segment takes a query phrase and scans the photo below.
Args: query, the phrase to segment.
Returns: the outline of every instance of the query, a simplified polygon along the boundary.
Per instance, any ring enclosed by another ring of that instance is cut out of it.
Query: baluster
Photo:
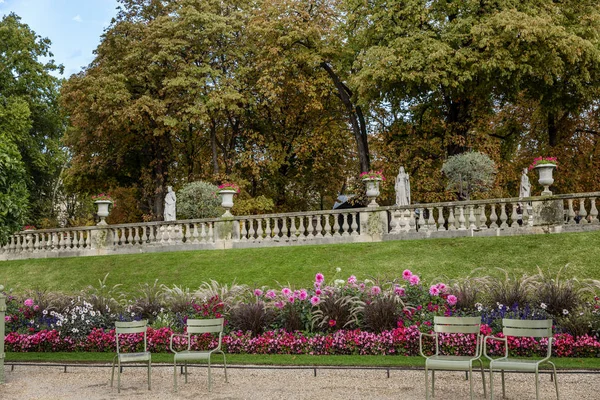
[[[445,231],[447,230],[445,226],[445,219],[443,215],[443,206],[437,207],[438,209],[438,221],[437,219],[438,226],[438,230],[441,231]]]
[[[151,237],[153,230],[153,226],[142,226],[142,238],[141,238],[143,246],[151,241]]]
[[[119,240],[119,229],[117,228],[113,229],[111,229],[112,233],[112,244],[113,248],[116,248],[118,246]]]
[[[428,225],[428,229],[435,232],[437,229],[435,222],[434,215],[433,217],[434,209],[433,207],[428,207],[428,219],[427,223]]]
[[[72,230],[64,233],[66,238],[67,245],[67,249],[72,249],[74,244],[74,239]]]
[[[456,221],[454,215],[454,207],[449,207],[448,227],[448,230],[452,230],[450,231],[456,230],[456,224],[455,226]]]
[[[567,214],[568,218],[567,223],[569,225],[575,224],[575,214],[576,216],[573,206],[573,199],[568,199],[568,210]]]
[[[330,214],[326,214],[325,216],[324,214],[325,222],[325,232],[324,236],[327,237],[331,237],[333,236],[331,230],[330,218],[331,216]]]
[[[350,236],[350,231],[349,233],[350,226],[348,222],[349,214],[347,213],[341,214],[343,217],[342,232],[342,236]]]
[[[242,241],[246,241],[248,240],[247,235],[247,220],[240,220],[241,226],[241,239]]]
[[[314,216],[312,215],[310,215],[307,222],[309,223],[309,226],[307,227],[309,234],[307,238],[309,239],[313,239],[316,235],[316,224],[314,220]]]
[[[506,213],[506,209],[505,204],[501,203],[500,205],[501,209],[500,222],[501,220],[500,228],[507,228],[508,226],[507,221],[508,217]]]
[[[63,245],[63,241],[62,232],[56,232],[57,242],[56,241],[57,250],[61,250]]]
[[[9,251],[11,252],[15,252],[16,250],[16,241],[17,237],[13,235],[14,236],[10,236],[10,238],[9,243],[10,243],[9,247]]]
[[[248,239],[253,241],[255,238],[255,233],[256,231],[254,227],[255,221],[254,219],[249,219],[248,222],[249,222],[248,235]]]
[[[271,218],[268,218],[268,217],[264,219],[265,221],[265,235],[264,240],[266,241],[270,241],[272,240],[271,235]]]
[[[200,223],[200,231],[198,231],[198,225],[196,222],[194,225],[195,242],[198,243],[205,243],[207,240],[206,223]],[[244,226],[243,221],[239,222]],[[243,235],[241,238],[243,239]]]
[[[273,240],[275,241],[279,241],[280,239],[280,233],[279,218],[274,218],[273,220],[274,224],[273,229]]]
[[[75,231],[74,230],[75,242],[74,244],[77,249],[79,249],[83,248],[83,231]]]
[[[42,251],[46,250],[46,234],[44,233],[40,233],[38,237],[39,242],[38,245],[38,251]]]
[[[85,248],[88,249],[92,249],[92,242],[91,237],[92,231],[90,230],[86,230],[85,233]]]
[[[479,204],[479,210],[480,214],[479,217],[479,229],[487,229],[487,223],[486,210],[486,206],[485,204],[481,204],[480,206]]]
[[[134,236],[134,245],[141,244],[140,242],[141,238],[140,239],[139,231],[140,227],[135,227],[133,228],[135,233]]]
[[[322,217],[321,215],[316,215],[315,217],[317,221],[316,226],[315,237],[320,238],[324,237],[323,236],[322,231],[323,230],[321,221]]]
[[[418,224],[418,230],[426,232],[427,230],[427,224],[424,217],[424,209],[420,209],[419,212],[419,217],[417,222]]]
[[[579,214],[580,218],[579,223],[581,224],[585,224],[588,222],[586,218],[587,217],[587,213],[585,207],[585,200],[586,199],[583,198],[579,199]]]
[[[518,228],[519,226],[518,221],[517,223],[518,216],[517,211],[518,205],[517,203],[513,203],[512,206],[511,220],[511,224],[510,226],[514,228]]]
[[[496,206],[495,204],[491,204],[490,225],[489,227],[493,229],[499,228],[498,227],[497,222],[498,218],[496,212]]]
[[[257,241],[262,241],[263,239],[263,230],[262,226],[263,220],[264,219],[261,218],[257,219],[257,228],[256,232],[257,236]]]
[[[193,223],[192,222],[190,230],[191,229],[190,239],[191,243],[198,243],[200,239],[199,237],[198,224],[199,223]]]
[[[359,224],[358,226],[359,213],[353,213],[352,216],[353,216],[352,221],[351,227],[352,231],[351,236],[358,236],[359,234],[358,230]]]
[[[34,253],[38,252],[39,241],[38,236],[40,234],[36,233],[34,233],[33,232],[31,241],[31,245],[30,247],[32,252]]]
[[[458,206],[459,214],[458,220],[459,224],[458,230],[465,230],[467,229],[465,224],[466,220],[464,214],[464,206]]]
[[[407,211],[409,215],[408,222],[408,230],[411,231],[416,231],[416,225],[415,210],[413,209],[409,209],[411,210],[405,210]]]
[[[208,235],[207,240],[211,243],[215,242],[214,241],[214,237],[213,222],[209,222],[208,225]]]
[[[290,239],[290,232],[288,228],[288,221],[287,217],[283,217],[282,219],[281,217],[282,224],[281,231],[282,237],[285,241],[289,241]]]
[[[474,205],[469,205],[469,220],[468,218],[469,224],[469,229],[474,230],[472,229],[477,229],[476,220],[474,213]]]
[[[295,241],[299,239],[298,238],[296,226],[296,217],[291,217],[290,220],[290,239]]]
[[[299,239],[304,240],[302,241],[306,240],[306,229],[304,223],[304,222],[305,217],[303,216],[300,217],[299,218],[300,222],[299,231]]]
[[[335,237],[341,237],[340,233],[339,232],[340,228],[339,221],[339,216],[342,214],[333,214],[334,219],[333,234],[332,236]]]
[[[597,217],[598,215],[598,211],[596,207],[596,199],[595,197],[591,197],[590,200],[591,205],[590,214],[590,223],[595,224],[596,224],[599,222]]]

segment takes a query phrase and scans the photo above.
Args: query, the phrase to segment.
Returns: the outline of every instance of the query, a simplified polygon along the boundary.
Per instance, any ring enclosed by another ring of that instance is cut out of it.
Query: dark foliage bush
[[[247,304],[241,303],[232,308],[230,313],[229,324],[232,330],[240,330],[244,332],[251,331],[253,335],[259,335],[265,332],[273,322],[275,318],[275,314],[273,310],[265,307],[265,303],[260,302]]]

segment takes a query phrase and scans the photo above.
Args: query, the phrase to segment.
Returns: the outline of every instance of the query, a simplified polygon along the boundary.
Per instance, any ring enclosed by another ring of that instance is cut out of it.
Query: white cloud
[[[77,22],[80,23],[83,21],[80,15],[76,15],[76,16],[72,18],[72,20]]]

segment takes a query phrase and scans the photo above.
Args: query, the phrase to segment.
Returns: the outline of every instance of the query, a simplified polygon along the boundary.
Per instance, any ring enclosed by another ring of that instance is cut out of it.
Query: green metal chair
[[[208,366],[208,390],[211,391],[211,355],[214,353],[221,353],[223,356],[223,362],[225,374],[225,381],[228,382],[227,375],[227,369],[225,355],[221,348],[222,341],[224,318],[216,319],[188,319],[186,334],[172,334],[170,341],[170,348],[174,355],[174,390],[177,391],[177,362],[183,362],[185,373],[185,383],[187,383],[187,378],[188,372],[187,365],[188,361],[203,360],[207,360]],[[191,337],[194,335],[200,335],[205,333],[209,333],[218,334],[218,344],[214,349],[202,351],[193,351],[190,349],[191,345]],[[186,337],[188,345],[187,349],[183,351],[176,351],[173,347],[173,338],[177,336]]]
[[[468,376],[470,383],[470,398],[473,399],[473,364],[479,361],[483,383],[484,397],[487,396],[486,391],[485,377],[481,358],[482,354],[480,327],[481,321],[481,317],[434,317],[434,334],[421,333],[419,338],[420,354],[426,358],[425,367],[425,385],[426,399],[429,399],[429,370],[432,370],[432,383],[431,387],[432,397],[435,397],[435,371],[439,370],[468,371]],[[439,335],[442,333],[450,333],[471,334],[475,335],[474,341],[475,347],[475,354],[462,356],[450,355],[441,355],[439,349]],[[426,356],[423,352],[423,345],[422,340],[423,336],[431,337],[435,339],[435,353],[430,356]]]
[[[490,359],[490,388],[491,400],[494,398],[493,383],[493,374],[494,370],[501,370],[502,387],[503,397],[505,397],[505,385],[504,370],[532,372],[535,372],[535,379],[536,399],[539,399],[539,366],[544,363],[550,364],[553,369],[553,378],[555,385],[557,399],[559,399],[559,394],[557,377],[555,364],[548,360],[551,356],[553,336],[552,329],[552,320],[528,320],[502,319],[504,337],[488,336],[484,337],[484,354],[486,358]],[[548,338],[548,345],[546,357],[540,360],[508,358],[508,337],[523,337]],[[487,354],[487,344],[488,340],[504,341],[505,353],[504,357],[493,359]]]
[[[118,369],[118,391],[120,394],[121,370],[121,363],[142,362],[147,362],[148,374],[148,390],[151,390],[151,353],[147,349],[147,320],[140,320],[142,321],[122,322],[115,322],[116,342],[116,349],[117,353],[113,359],[111,378],[111,387],[113,387],[115,363]],[[144,342],[144,352],[128,353],[122,353],[120,350],[119,339],[121,334],[138,334],[143,332]]]

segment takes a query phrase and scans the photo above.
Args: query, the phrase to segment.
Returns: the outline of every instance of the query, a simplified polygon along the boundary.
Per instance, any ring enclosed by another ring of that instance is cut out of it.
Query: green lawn
[[[361,279],[369,277],[388,279],[397,278],[405,268],[410,269],[427,281],[443,276],[451,278],[465,276],[476,268],[482,268],[479,274],[497,273],[496,266],[520,273],[534,274],[537,266],[554,272],[568,263],[567,276],[600,279],[598,264],[600,259],[600,231],[587,233],[572,233],[502,237],[421,240],[331,245],[163,253],[7,261],[0,261],[0,284],[18,291],[33,288],[67,292],[76,292],[88,285],[94,285],[109,272],[108,285],[122,283],[124,291],[133,291],[139,283],[153,283],[157,278],[160,283],[195,288],[212,278],[220,283],[236,282],[259,286],[266,285],[273,286],[278,282],[301,286],[311,285],[315,272],[323,272],[328,280],[333,278],[337,267],[343,269],[338,278],[345,278],[352,274]]]
[[[228,364],[245,365],[322,366],[350,366],[418,368],[424,367],[424,359],[420,357],[390,356],[369,356],[353,355],[341,356],[283,355],[262,355],[226,354]],[[111,363],[115,353],[71,353],[67,352],[49,353],[16,353],[8,352],[6,356],[6,362],[53,362],[65,364],[72,363]],[[552,360],[559,369],[600,369],[600,359],[592,358],[553,358]],[[157,353],[152,355],[153,363],[173,363],[173,354]],[[218,363],[223,360],[218,354],[212,359]]]

